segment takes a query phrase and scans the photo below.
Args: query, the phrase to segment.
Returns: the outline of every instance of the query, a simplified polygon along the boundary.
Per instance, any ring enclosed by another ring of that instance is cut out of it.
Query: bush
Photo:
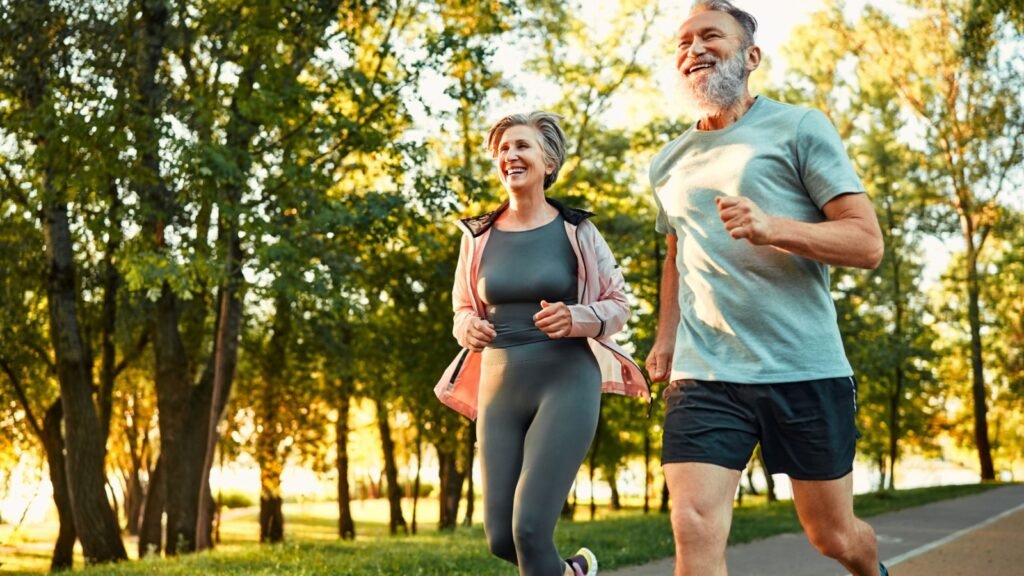
[[[226,490],[218,494],[219,503],[227,508],[242,508],[254,506],[256,502],[255,498],[249,494],[238,490]]]

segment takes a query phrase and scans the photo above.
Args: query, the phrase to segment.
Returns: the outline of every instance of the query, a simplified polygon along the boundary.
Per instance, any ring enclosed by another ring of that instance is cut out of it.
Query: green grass
[[[216,551],[170,559],[152,559],[90,568],[81,572],[89,576],[227,574],[248,575],[276,574],[361,576],[406,574],[447,576],[466,575],[513,575],[517,572],[510,566],[489,556],[482,529],[477,525],[470,528],[460,528],[451,534],[434,531],[436,500],[421,502],[420,535],[388,537],[384,517],[386,502],[357,503],[357,541],[344,543],[336,538],[336,505],[330,503],[285,505],[287,543],[269,546],[257,545],[256,511],[240,511],[224,522],[221,544]],[[613,512],[599,508],[597,521],[585,521],[586,508],[581,505],[575,522],[561,522],[555,537],[560,550],[568,554],[583,544],[599,552],[602,568],[612,569],[672,556],[673,551],[672,534],[667,515],[655,513],[644,515],[636,510]],[[782,533],[801,531],[791,501],[769,504],[748,497],[735,512],[730,544],[746,542]],[[857,514],[865,517],[983,491],[998,485],[968,485],[908,490],[858,496],[856,502]],[[49,567],[46,550],[32,558],[4,558],[0,573],[15,568],[21,573],[42,573]],[[406,521],[411,519],[411,512],[406,510]],[[368,516],[379,520],[360,520]]]

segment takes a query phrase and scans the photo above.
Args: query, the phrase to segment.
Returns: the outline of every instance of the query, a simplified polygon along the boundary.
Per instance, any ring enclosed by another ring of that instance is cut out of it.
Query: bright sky
[[[653,92],[639,93],[627,92],[615,99],[604,120],[608,126],[642,125],[654,119],[656,115],[671,115],[673,111],[667,108],[673,99],[675,77],[672,39],[678,27],[687,17],[693,0],[660,0],[661,16],[652,32],[651,43],[644,61],[651,71],[657,86]],[[807,22],[811,14],[824,8],[825,0],[732,0],[736,5],[754,15],[758,22],[757,43],[762,49],[768,72],[764,68],[756,73],[769,75],[773,82],[782,80],[787,64],[782,55],[782,46],[787,43],[796,27]],[[525,92],[513,101],[501,102],[482,122],[489,124],[505,114],[546,108],[552,105],[552,95],[559,92],[557,88],[521,70],[524,56],[521,46],[506,45],[497,47],[496,62],[515,82],[525,87]],[[925,253],[929,255],[922,284],[932,286],[946,266],[951,252],[963,248],[955,238],[945,242],[929,237],[925,242]],[[607,21],[618,14],[621,0],[587,0],[585,18],[590,17],[598,35],[607,27]],[[441,121],[413,108],[420,133],[436,133],[440,128]],[[868,4],[881,5],[892,11],[895,7],[877,0],[846,0],[847,18],[855,18]],[[439,94],[446,81],[439,77],[431,77],[423,84]],[[455,103],[439,100],[431,103],[435,109],[452,111]],[[896,9],[897,18],[901,11]]]
[[[756,41],[766,56],[773,61],[773,66],[780,70],[784,65],[780,56],[780,49],[790,35],[794,27],[807,21],[810,14],[821,9],[823,5],[822,0],[780,1],[750,0],[732,0],[735,5],[753,15],[758,20],[758,30]],[[669,28],[668,33],[673,32],[680,25],[689,11],[690,1],[668,1],[665,10],[670,17],[665,19],[675,22]]]
[[[756,74],[769,73],[772,81],[780,81],[786,71],[787,63],[782,54],[782,46],[787,42],[797,26],[808,22],[811,14],[824,9],[824,0],[777,1],[753,0],[732,0],[735,5],[753,15],[759,23],[755,41],[761,47],[765,65]],[[692,4],[691,0],[662,0],[661,4],[663,13],[656,36],[672,38],[680,24],[686,19]],[[674,60],[671,53],[667,53],[657,64],[655,75],[662,92],[674,90]],[[851,16],[859,13],[868,0],[848,0],[846,12]]]
[[[761,48],[773,80],[780,80],[785,70],[786,65],[780,49],[790,37],[795,27],[808,21],[810,14],[824,7],[824,0],[779,1],[751,0],[734,0],[734,4],[754,15],[758,22],[757,43]],[[693,0],[659,0],[661,15],[651,35],[650,46],[643,55],[662,94],[653,97],[660,100],[673,91],[675,77],[672,40],[679,25],[687,18]],[[553,92],[544,82],[518,70],[521,66],[523,55],[521,47],[507,45],[498,47],[495,62],[519,83],[526,86],[526,93],[500,110],[493,111],[494,119],[512,111],[530,110],[550,105],[550,99],[544,99]],[[650,121],[656,111],[664,112],[663,102],[650,102],[641,97],[618,98],[614,112],[606,120],[613,126],[619,123],[642,124]],[[608,29],[608,19],[615,17],[620,11],[620,0],[591,0],[586,2],[587,12],[582,18],[589,19],[598,37]],[[868,0],[847,0],[847,13],[852,15],[860,12]],[[658,52],[663,45],[664,52]]]

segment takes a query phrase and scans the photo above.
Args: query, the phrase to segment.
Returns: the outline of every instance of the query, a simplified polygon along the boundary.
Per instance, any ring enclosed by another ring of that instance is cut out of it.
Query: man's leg
[[[725,576],[727,572],[725,551],[732,518],[733,500],[742,471],[710,464],[692,463],[667,463],[663,467],[671,499],[671,519],[676,546],[675,576]]]
[[[855,576],[878,576],[880,572],[876,537],[872,528],[853,514],[852,473],[838,479],[821,481],[791,480],[795,505],[799,518],[812,545],[822,554],[838,561]]]

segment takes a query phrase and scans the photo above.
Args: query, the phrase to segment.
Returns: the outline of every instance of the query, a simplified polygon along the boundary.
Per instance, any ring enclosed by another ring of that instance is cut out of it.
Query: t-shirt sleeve
[[[655,228],[658,233],[675,235],[675,230],[670,224],[666,213],[657,194],[656,190],[653,195],[657,206],[657,215],[655,224]]]
[[[822,112],[813,110],[804,115],[797,130],[797,144],[798,164],[801,178],[810,197],[819,209],[835,197],[845,193],[866,191],[857,175],[836,129]]]
[[[674,229],[671,225],[658,193],[657,183],[659,179],[658,175],[661,169],[662,156],[660,153],[652,162],[649,172],[649,181],[652,194],[657,210],[655,228],[658,233],[675,235],[676,233]]]

